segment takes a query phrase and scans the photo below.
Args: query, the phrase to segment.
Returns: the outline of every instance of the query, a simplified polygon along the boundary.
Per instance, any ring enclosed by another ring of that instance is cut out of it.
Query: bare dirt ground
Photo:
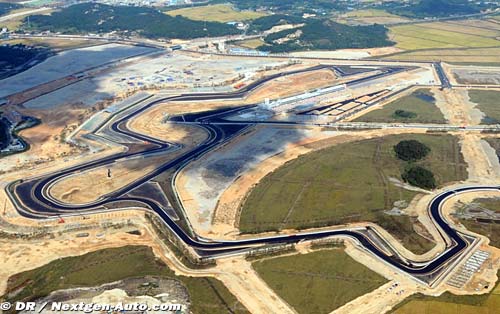
[[[470,101],[467,90],[459,89],[447,89],[443,90],[433,89],[436,101],[436,105],[441,111],[450,124],[459,125],[479,125],[484,114],[475,107],[477,105],[471,102]]]
[[[172,156],[168,153],[163,153],[145,157],[139,157],[116,162],[108,166],[103,166],[95,168],[69,176],[56,182],[50,189],[51,196],[64,203],[79,204],[85,204],[93,202],[97,200],[102,196],[117,190],[146,175],[156,169],[159,164],[163,163]],[[108,168],[111,172],[108,178]]]
[[[464,134],[458,137],[460,138],[461,151],[468,165],[467,169],[468,173],[468,181],[484,184],[492,183],[497,184],[500,177],[498,158],[494,155],[490,153],[488,154],[485,149],[490,148],[488,143],[481,140],[482,136],[475,134]]]
[[[84,118],[90,114],[88,108],[81,108],[77,106],[68,105],[60,110],[50,111],[41,111],[21,109],[14,107],[6,107],[5,110],[15,110],[25,115],[37,117],[42,120],[41,124],[32,128],[21,131],[20,134],[30,145],[30,150],[26,153],[8,156],[2,158],[2,163],[0,170],[7,171],[17,166],[21,166],[30,163],[44,161],[48,161],[74,154],[80,152],[77,148],[73,147],[61,140],[64,132],[76,126],[79,122],[83,122]]]
[[[319,70],[312,72],[298,74],[280,78],[278,78],[259,88],[250,95],[248,97],[248,101],[253,102],[261,101],[265,98],[273,99],[291,95],[300,92],[302,92],[317,88],[333,85],[337,82],[337,78],[331,70]]]
[[[496,85],[500,85],[500,76],[496,67],[476,66],[464,66],[448,65],[443,68],[447,69],[448,76],[453,84],[467,84]]]
[[[344,49],[332,51],[317,51],[297,52],[291,53],[291,55],[299,57],[329,58],[352,59],[360,59],[373,56],[377,56],[389,54],[399,52],[403,50],[395,47],[384,47],[382,48],[356,49]]]
[[[231,270],[231,275],[236,277],[240,280],[239,282],[227,281],[231,285],[227,286],[230,291],[236,290],[240,290],[239,283],[244,281],[245,285],[244,291],[245,295],[243,297],[248,300],[260,299],[260,303],[253,307],[255,311],[252,313],[297,313],[284,301],[262,280],[251,266],[251,263],[243,258],[229,258],[227,259],[219,260],[217,264],[219,269]]]

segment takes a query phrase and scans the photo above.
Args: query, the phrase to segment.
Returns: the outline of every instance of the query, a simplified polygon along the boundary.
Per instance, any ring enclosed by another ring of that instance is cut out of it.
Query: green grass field
[[[446,123],[446,120],[440,110],[435,105],[435,100],[432,93],[429,89],[420,89],[415,91],[411,94],[400,98],[384,106],[380,109],[372,111],[356,119],[355,121],[370,122],[385,122],[389,123],[398,122],[433,123]],[[395,115],[396,110],[402,110],[416,114],[416,116],[409,118],[405,118]]]
[[[442,61],[454,64],[470,64],[498,66],[500,65],[500,48],[468,48],[466,49],[439,49],[419,50],[407,52],[386,56],[386,59],[410,61]]]
[[[101,250],[76,257],[63,258],[51,262],[44,266],[18,274],[10,278],[8,282],[8,290],[23,286],[23,290],[10,301],[29,299],[30,300],[47,295],[52,291],[69,288],[95,286],[131,277],[139,277],[150,275],[167,277],[181,281],[188,288],[191,304],[191,311],[198,314],[203,313],[249,313],[227,289],[221,282],[213,278],[200,278],[177,276],[160,260],[156,258],[149,247],[139,246],[127,246],[119,248]]]
[[[288,163],[269,174],[250,192],[242,208],[239,228],[243,232],[258,232],[276,230],[287,228],[303,228],[323,226],[362,221],[373,221],[394,232],[396,237],[403,241],[406,247],[415,252],[423,252],[434,245],[413,232],[409,218],[402,216],[396,217],[387,215],[382,211],[392,209],[397,201],[409,202],[418,193],[397,186],[388,180],[392,178],[399,179],[406,164],[396,158],[392,147],[400,141],[406,139],[416,139],[431,148],[430,155],[416,163],[429,169],[434,173],[438,186],[451,181],[459,181],[466,178],[466,165],[460,152],[457,139],[449,135],[411,134],[407,135],[396,135],[342,144],[304,155]]]
[[[395,308],[391,313],[400,314],[432,314],[436,313],[443,314],[496,314],[500,308],[500,286],[497,282],[496,286],[490,294],[471,296],[457,296],[450,293],[445,293],[438,297],[424,296],[419,294],[408,298]],[[496,274],[500,276],[500,272]]]
[[[251,49],[255,49],[260,46],[264,45],[266,43],[261,39],[258,38],[254,39],[250,39],[242,41],[237,42],[236,44],[243,47]]]
[[[252,264],[254,268],[264,280],[278,295],[295,308],[298,313],[305,314],[313,313],[315,314],[328,313],[350,301],[375,289],[388,281],[383,277],[356,262],[341,249],[323,250],[307,254],[273,258],[255,262]]]
[[[500,91],[476,90],[469,90],[468,93],[471,101],[479,105],[476,107],[486,115],[481,122],[484,124],[496,124],[500,123],[500,104],[498,100],[500,96]]]
[[[184,8],[175,10],[167,11],[165,13],[172,16],[180,15],[193,20],[210,21],[219,22],[242,21],[255,19],[267,15],[259,12],[249,11],[238,11],[234,9],[231,5],[227,4],[216,4],[214,5],[200,6],[189,8]]]
[[[471,220],[460,219],[460,221],[467,229],[471,231],[485,236],[490,239],[490,245],[500,248],[500,225],[495,223],[481,223]]]

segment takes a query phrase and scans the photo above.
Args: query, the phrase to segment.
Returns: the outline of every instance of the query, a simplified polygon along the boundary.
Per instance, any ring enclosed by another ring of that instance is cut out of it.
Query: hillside
[[[266,45],[261,46],[257,49],[272,52],[282,52],[306,50],[330,50],[350,48],[368,48],[388,46],[394,44],[387,38],[387,29],[381,25],[359,26],[349,26],[333,22],[329,20],[307,20],[307,23],[302,27],[295,29],[290,29],[271,34],[265,37]]]
[[[405,6],[397,5],[391,9],[389,9],[390,12],[395,14],[413,18],[440,17],[445,17],[457,15],[465,15],[479,13],[482,7],[466,0],[420,0],[416,4]]]
[[[47,31],[67,33],[103,33],[115,31],[127,34],[136,34],[151,38],[175,38],[186,39],[209,36],[220,36],[240,33],[235,27],[223,23],[194,21],[181,16],[172,17],[154,9],[142,7],[112,6],[102,4],[84,3],[74,5],[48,15],[35,15],[30,17],[31,27],[39,31]]]

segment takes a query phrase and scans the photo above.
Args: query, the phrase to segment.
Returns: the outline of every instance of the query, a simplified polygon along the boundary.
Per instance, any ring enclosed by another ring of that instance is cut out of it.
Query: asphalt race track
[[[130,151],[68,168],[59,172],[25,180],[13,182],[7,187],[8,193],[22,216],[35,219],[42,219],[67,215],[86,214],[107,210],[104,206],[118,201],[140,203],[147,209],[157,214],[165,224],[184,244],[193,248],[200,257],[208,258],[231,254],[239,254],[253,248],[281,244],[289,244],[335,236],[348,237],[354,239],[366,250],[393,267],[412,276],[423,283],[431,284],[445,272],[446,268],[462,256],[477,241],[474,237],[460,233],[451,227],[441,215],[441,206],[444,201],[458,193],[482,190],[500,190],[500,186],[468,186],[445,192],[435,197],[429,205],[429,214],[435,223],[448,246],[445,251],[433,259],[425,262],[417,262],[406,259],[393,250],[388,250],[391,246],[370,227],[303,232],[291,235],[280,235],[233,241],[204,239],[195,235],[192,230],[185,230],[167,212],[160,202],[147,197],[132,197],[128,193],[163,173],[171,173],[170,179],[173,183],[177,173],[191,161],[203,155],[233,138],[249,127],[259,122],[255,121],[231,123],[223,118],[252,106],[246,106],[192,114],[187,114],[182,117],[174,117],[170,120],[197,124],[208,132],[209,138],[197,147],[159,166],[152,172],[122,188],[103,196],[93,203],[81,205],[64,204],[52,198],[48,190],[51,183],[74,173],[106,165],[120,159],[157,153],[171,149],[177,144],[165,142],[136,133],[126,128],[126,122],[154,105],[168,101],[214,100],[221,99],[239,99],[266,82],[277,77],[326,68],[331,66],[320,65],[312,68],[278,74],[264,78],[236,92],[225,93],[184,94],[154,101],[125,115],[110,125],[111,130],[118,135],[124,136],[148,143],[142,150]],[[350,81],[347,85],[357,84],[409,69],[404,67],[388,67],[370,76]],[[176,199],[175,189],[171,183],[172,189],[165,194],[174,207],[183,212],[182,206]]]

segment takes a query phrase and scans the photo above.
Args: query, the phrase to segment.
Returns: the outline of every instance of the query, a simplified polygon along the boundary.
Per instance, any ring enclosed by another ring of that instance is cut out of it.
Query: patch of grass
[[[390,313],[401,314],[419,314],[436,313],[447,314],[480,313],[489,314],[498,313],[498,309],[500,308],[500,286],[497,281],[496,286],[491,293],[483,295],[457,296],[447,292],[438,297],[426,296],[419,294],[411,296],[395,307]],[[500,276],[500,271],[496,274]]]
[[[471,65],[500,66],[500,48],[468,48],[466,49],[434,49],[420,50],[389,55],[384,56],[385,59],[412,61],[442,61],[455,64]]]
[[[471,231],[485,236],[490,239],[490,245],[500,248],[500,224],[494,223],[478,222],[474,220],[470,220],[460,219],[460,221],[467,229]]]
[[[392,209],[398,200],[409,202],[417,193],[395,185],[388,179],[393,178],[401,180],[401,174],[407,164],[395,156],[393,146],[402,140],[416,139],[432,149],[429,155],[417,164],[430,170],[434,173],[438,185],[453,181],[459,181],[467,178],[466,165],[460,152],[458,140],[452,135],[413,134],[394,135],[342,144],[307,154],[287,163],[265,177],[260,182],[249,194],[242,208],[239,228],[243,232],[259,232],[287,228],[306,228],[341,224],[350,222],[367,221],[383,224],[388,215],[380,215],[383,211]],[[396,237],[403,239],[405,234],[401,231]],[[411,243],[404,243],[411,250]]]
[[[478,90],[469,90],[468,93],[471,101],[477,104],[477,108],[485,114],[485,116],[481,123],[486,124],[496,124],[500,123],[500,105],[498,101],[500,97],[500,91]]]
[[[374,9],[366,9],[364,10],[357,10],[349,12],[336,20],[339,22],[351,24],[353,23],[358,24],[389,24],[400,23],[409,21],[408,19],[388,12],[384,10]]]
[[[265,44],[265,43],[262,39],[256,38],[258,39],[250,39],[242,41],[236,42],[237,45],[247,48],[251,49],[255,49]]]
[[[404,122],[427,123],[446,123],[444,116],[435,104],[435,100],[432,92],[428,89],[419,89],[408,95],[400,98],[390,103],[385,105],[380,109],[371,111],[355,120],[355,121],[366,122],[376,122],[389,123]],[[398,115],[397,111],[411,112],[415,115],[408,116]]]
[[[174,10],[164,12],[171,16],[180,15],[193,20],[221,22],[240,21],[251,20],[267,15],[264,13],[251,11],[247,10],[243,11],[238,11],[234,9],[231,5],[227,4],[217,4],[213,5],[201,6],[189,8],[185,8]]]
[[[70,288],[95,286],[132,277],[141,277],[149,275],[161,276],[179,280],[185,285],[189,292],[191,304],[191,311],[195,313],[249,313],[227,289],[220,281],[212,278],[199,278],[178,276],[162,261],[156,258],[149,247],[141,246],[125,246],[125,247],[101,250],[75,257],[62,258],[51,262],[41,267],[12,276],[8,281],[7,292],[23,287],[20,293],[8,301],[25,300],[31,300],[48,295],[51,291]]]
[[[497,155],[499,158],[500,160],[500,138],[485,138],[484,140],[495,150]]]
[[[341,249],[316,251],[308,254],[280,257],[254,262],[252,266],[273,290],[300,313],[313,313],[317,314],[328,313],[350,301],[375,289],[386,283],[386,279],[356,262]]]

